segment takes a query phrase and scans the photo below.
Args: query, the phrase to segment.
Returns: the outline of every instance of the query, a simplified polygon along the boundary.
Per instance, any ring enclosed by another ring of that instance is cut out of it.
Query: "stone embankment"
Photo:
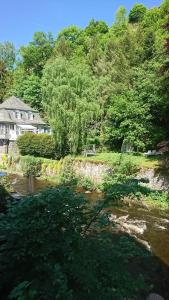
[[[74,164],[74,169],[76,174],[80,176],[89,178],[90,180],[96,184],[98,184],[102,183],[106,174],[109,174],[113,172],[113,169],[109,166],[104,163],[98,162],[94,162],[86,161],[84,160],[80,161],[76,160]],[[149,188],[156,190],[160,190],[167,191],[169,190],[169,176],[165,170],[159,169],[147,168],[149,169],[142,168],[140,170],[135,178],[139,180],[144,179],[142,185],[144,185]]]

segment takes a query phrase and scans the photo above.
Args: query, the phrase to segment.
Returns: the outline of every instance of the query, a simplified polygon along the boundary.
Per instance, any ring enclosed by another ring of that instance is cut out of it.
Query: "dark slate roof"
[[[14,96],[12,96],[6,100],[2,103],[0,105],[0,109],[10,109],[30,111],[35,111],[37,110],[33,109],[28,105],[18,98]]]

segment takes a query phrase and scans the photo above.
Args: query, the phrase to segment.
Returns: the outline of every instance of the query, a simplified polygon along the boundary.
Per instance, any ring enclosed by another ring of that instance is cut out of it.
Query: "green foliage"
[[[22,57],[24,70],[27,70],[28,74],[34,73],[35,75],[40,76],[42,75],[42,70],[46,62],[50,57],[52,53],[54,44],[53,38],[50,32],[47,34],[43,32],[35,32],[32,43],[31,41],[28,46],[22,46],[20,49],[20,53]]]
[[[112,170],[110,170],[109,174],[106,174],[104,180],[102,187],[103,190],[107,192],[107,191],[112,190],[112,188],[116,187],[116,183],[118,188],[120,184],[124,184],[124,185],[122,188],[123,189],[124,188],[124,192],[125,194],[126,187],[125,189],[124,187],[128,182],[133,179],[134,175],[135,175],[138,173],[139,169],[137,165],[137,164],[134,163],[131,158],[123,158],[122,154],[117,162],[116,160],[116,162],[113,167]],[[121,188],[119,188],[115,189],[115,193],[117,193],[117,197],[119,196],[121,192]]]
[[[89,68],[84,64],[77,64],[75,65],[63,58],[58,58],[51,61],[46,65],[43,78],[44,106],[49,117],[49,121],[54,135],[55,140],[59,147],[62,155],[67,152],[76,153],[81,149],[86,140],[87,134],[88,136],[89,125],[96,117],[98,107],[95,101],[95,94],[96,96],[95,88]]]
[[[18,67],[14,74],[13,79],[13,83],[9,92],[10,95],[14,95],[22,99],[32,107],[39,110],[42,110],[42,101],[41,84],[41,80],[38,75],[32,74],[30,75],[26,73],[24,69]]]
[[[120,6],[117,12],[116,13],[115,19],[115,23],[114,23],[112,28],[114,33],[115,33],[116,37],[117,36],[124,34],[125,30],[127,30],[127,22],[128,24],[127,12],[126,8],[124,6]]]
[[[169,1],[168,0],[164,0],[161,5],[161,9],[164,13],[168,13],[169,9]]]
[[[130,144],[135,151],[142,151],[155,148],[161,140],[168,140],[169,108],[168,96],[169,84],[168,64],[169,60],[169,43],[168,0],[164,0],[160,7],[155,7],[148,9],[142,4],[135,4],[128,16],[125,7],[121,6],[116,13],[115,21],[110,28],[103,20],[91,20],[86,28],[82,29],[74,25],[63,29],[59,34],[55,42],[51,35],[43,32],[36,32],[31,42],[26,46],[20,47],[20,58],[14,69],[12,65],[14,50],[11,43],[0,44],[0,101],[8,95],[14,94],[22,98],[43,113],[53,130],[55,140],[61,155],[74,154],[79,153],[90,140],[96,143],[101,149],[120,150],[123,143]]]
[[[20,151],[21,155],[32,155],[37,157],[56,158],[57,154],[56,147],[55,143],[51,135],[45,134],[40,134],[26,133],[17,138],[17,145]]]
[[[86,31],[87,35],[92,36],[94,36],[98,34],[104,34],[108,32],[108,28],[107,24],[103,21],[95,21],[93,18],[89,23],[87,27],[86,26]]]
[[[0,60],[0,101],[2,101],[8,92],[9,88],[10,89],[12,78],[11,72],[7,70],[4,62]]]
[[[4,64],[7,70],[11,70],[15,67],[14,66],[16,59],[16,51],[14,46],[11,42],[7,41],[9,42],[1,43],[0,44],[0,62],[1,60]]]
[[[169,196],[167,192],[159,191],[152,191],[145,199],[146,203],[151,206],[154,207],[156,207],[164,209],[168,209],[169,205]]]
[[[40,176],[41,172],[41,167],[42,159],[27,155],[28,156],[22,156],[20,160],[21,168],[22,171],[24,175],[29,176],[27,175]]]
[[[140,106],[139,102],[136,101],[136,96],[133,92],[127,95],[122,97],[117,97],[117,99],[114,99],[114,105],[109,108],[108,113],[108,120],[105,128],[108,141],[109,144],[113,143],[119,140],[126,142],[134,146],[138,150],[144,149],[148,133],[150,116],[149,113],[149,106],[145,105]],[[144,118],[144,123],[141,122],[142,118]]]
[[[94,191],[92,190],[96,189],[96,184],[94,184],[90,178],[86,177],[79,177],[78,180],[78,184],[77,182],[78,187],[82,187],[84,189],[88,191]]]
[[[134,23],[136,23],[142,21],[146,12],[147,9],[146,8],[143,4],[135,4],[133,8],[131,10],[129,14],[129,22]]]
[[[62,30],[58,35],[58,40],[64,39],[71,42],[72,43],[76,43],[80,34],[81,34],[82,30],[76,26],[72,25],[74,26],[71,26]]]
[[[137,243],[126,237],[117,239],[113,242],[112,235],[103,231],[98,232],[98,225],[101,230],[101,219],[104,227],[107,221],[106,215],[98,217],[98,208],[89,209],[87,203],[83,197],[72,192],[71,190],[63,188],[48,189],[35,196],[30,196],[11,206],[6,215],[1,215],[0,230],[0,234],[3,239],[0,246],[0,270],[2,277],[0,284],[0,292],[3,299],[71,299],[101,299],[114,299],[121,300],[126,297],[130,299],[138,299],[140,294],[146,295],[147,287],[144,281],[143,275],[130,271],[129,266],[134,259],[138,256],[142,259],[147,258],[148,254],[135,244]],[[103,216],[106,220],[103,222]],[[96,225],[96,231],[93,229]]]
[[[78,181],[77,177],[73,168],[74,162],[74,158],[69,156],[67,156],[61,161],[60,176],[60,181],[62,184],[71,185],[76,185]]]
[[[127,11],[125,7],[123,6],[121,6],[116,13],[116,15],[115,24],[119,26],[119,25],[123,25],[127,23]]]
[[[0,179],[0,213],[4,212],[7,208],[8,204],[9,204],[11,199],[10,192],[13,192],[13,189],[11,185],[9,177],[6,174],[5,176],[1,176]]]

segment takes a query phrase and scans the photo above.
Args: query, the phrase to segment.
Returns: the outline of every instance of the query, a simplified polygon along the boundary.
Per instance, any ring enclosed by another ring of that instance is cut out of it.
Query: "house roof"
[[[36,110],[31,108],[30,106],[26,104],[18,98],[17,99],[14,95],[6,100],[1,104],[0,105],[0,123],[8,123],[17,124],[44,125],[46,124],[41,118],[39,114]],[[20,110],[22,114],[22,118],[18,119],[19,118],[16,118],[15,112],[16,110]],[[32,112],[34,117],[33,118],[32,120],[28,119],[28,112]]]
[[[8,111],[9,116],[12,122],[12,123],[19,124],[23,124],[38,125],[38,124],[40,125],[44,125],[46,124],[41,118],[39,114],[39,113],[35,112],[37,113],[33,112],[33,114],[34,118],[32,120],[28,119],[27,114],[27,112],[22,112],[22,118],[18,119],[13,112],[14,111]],[[1,122],[1,118],[0,120]]]
[[[13,122],[7,110],[3,109],[1,109],[0,112],[0,122],[10,123],[14,123]]]
[[[18,98],[14,96],[12,96],[6,100],[2,103],[0,105],[0,109],[10,109],[30,111],[36,111],[36,110],[32,108],[28,105]]]

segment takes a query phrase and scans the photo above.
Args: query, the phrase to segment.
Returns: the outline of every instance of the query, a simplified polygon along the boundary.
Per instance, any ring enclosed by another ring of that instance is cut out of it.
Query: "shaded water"
[[[46,180],[33,177],[26,177],[16,174],[9,174],[9,175],[11,182],[12,185],[15,191],[24,196],[29,194],[30,193],[36,193],[48,187],[55,186],[55,184]]]
[[[125,226],[129,231],[133,226],[135,230],[138,225],[138,231],[131,232],[131,234],[149,247],[157,257],[159,257],[165,264],[169,266],[169,211],[155,210],[148,210],[143,208],[137,207],[116,207],[112,206],[110,209],[112,213],[113,217],[121,227]],[[57,185],[46,180],[42,180],[37,178],[29,178],[17,175],[11,174],[10,179],[15,191],[23,195],[27,195],[31,192],[38,192],[47,187],[52,186]],[[90,193],[86,193],[87,198],[91,201],[95,201],[103,198],[102,194],[94,192]],[[78,189],[78,192],[83,192],[83,189]]]

